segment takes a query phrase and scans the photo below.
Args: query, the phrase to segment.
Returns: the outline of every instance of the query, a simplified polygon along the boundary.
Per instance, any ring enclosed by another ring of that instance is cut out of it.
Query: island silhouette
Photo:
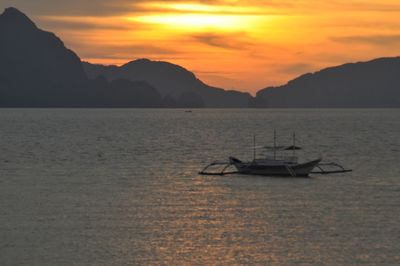
[[[123,107],[216,108],[277,107],[294,108],[375,108],[400,107],[400,58],[383,58],[329,68],[317,72],[303,75],[279,87],[270,87],[260,90],[254,98],[248,93],[212,87],[199,80],[193,73],[180,66],[169,63],[144,59],[135,60],[121,66],[107,66],[82,62],[75,52],[67,48],[61,40],[53,33],[40,30],[30,18],[15,8],[9,7],[0,16],[0,107]]]

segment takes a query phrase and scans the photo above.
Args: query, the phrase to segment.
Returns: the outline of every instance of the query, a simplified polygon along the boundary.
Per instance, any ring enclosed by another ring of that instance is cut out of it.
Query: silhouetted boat
[[[293,145],[289,146],[276,146],[276,133],[274,130],[274,147],[262,147],[273,154],[272,155],[268,155],[264,158],[260,159],[256,158],[255,136],[254,139],[254,157],[252,161],[248,162],[244,162],[234,157],[229,157],[229,162],[237,169],[238,173],[247,174],[273,176],[289,176],[294,177],[298,176],[301,177],[308,176],[315,167],[319,164],[322,159],[320,158],[310,161],[302,163],[299,163],[296,154],[296,150],[302,149],[295,144],[295,134],[293,134]],[[292,153],[291,157],[284,154],[289,151],[293,152]]]
[[[341,165],[334,163],[321,163],[322,158],[317,158],[317,159],[300,163],[298,158],[296,155],[296,151],[301,149],[301,147],[296,146],[296,141],[295,134],[293,134],[293,145],[287,146],[276,146],[276,132],[274,132],[274,145],[271,147],[261,147],[267,151],[268,155],[263,158],[256,158],[256,151],[255,138],[254,136],[253,156],[253,160],[245,162],[233,157],[229,157],[229,162],[215,162],[205,167],[199,174],[210,175],[221,175],[237,173],[251,175],[299,177],[307,177],[312,173],[327,174],[348,172],[352,170],[345,170]],[[208,167],[220,166],[224,166],[221,172],[207,172]],[[237,171],[224,172],[231,166],[234,166]],[[335,170],[325,170],[324,167],[335,167]],[[290,156],[287,155],[288,151],[292,153]],[[320,171],[313,171],[316,167]]]
[[[254,160],[250,162],[243,162],[233,157],[229,158],[231,164],[235,166],[239,173],[244,174],[262,175],[271,176],[286,176],[297,177],[295,176],[303,177],[308,176],[316,166],[320,163],[321,159],[318,159],[311,161],[303,163],[299,163],[290,159],[271,159],[267,158]]]

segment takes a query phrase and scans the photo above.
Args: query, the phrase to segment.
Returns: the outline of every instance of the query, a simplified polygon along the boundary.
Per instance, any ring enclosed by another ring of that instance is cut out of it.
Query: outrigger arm
[[[353,171],[350,169],[346,169],[342,166],[339,164],[332,162],[328,163],[319,163],[316,167],[321,171],[313,171],[310,173],[315,174],[328,174],[343,173],[349,172]],[[324,167],[327,167],[331,166],[339,168],[338,170],[325,170]]]
[[[224,175],[240,173],[237,171],[233,171],[225,172],[232,164],[229,162],[222,162],[216,161],[206,166],[203,170],[198,173],[201,175]],[[207,169],[213,166],[219,166],[217,165],[223,166],[222,170],[218,172],[207,172]]]
[[[197,174],[204,175],[216,175],[220,176],[233,174],[237,174],[240,172],[236,171],[225,171],[234,164],[227,162],[216,161],[208,165],[201,171]],[[324,175],[329,174],[344,173],[353,171],[350,169],[345,169],[342,165],[332,162],[328,163],[319,163],[318,165],[314,166],[320,170],[309,172],[312,174],[322,174]],[[215,166],[222,166],[221,171],[208,171],[209,168]],[[293,177],[297,176],[288,164],[287,169],[288,171],[292,177]],[[326,167],[336,167],[340,169],[334,170],[328,170],[323,168]]]

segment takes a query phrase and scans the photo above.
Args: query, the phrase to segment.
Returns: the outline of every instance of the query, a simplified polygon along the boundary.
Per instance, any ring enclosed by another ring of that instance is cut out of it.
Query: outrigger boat
[[[293,145],[287,146],[276,146],[276,133],[274,130],[274,143],[273,147],[262,147],[273,155],[269,154],[263,158],[256,158],[256,151],[255,138],[254,136],[253,156],[253,160],[251,161],[244,162],[234,157],[229,157],[229,162],[214,162],[205,167],[199,174],[206,175],[223,175],[236,173],[250,175],[274,176],[291,177],[307,177],[311,174],[326,174],[350,172],[352,170],[347,170],[337,163],[321,163],[322,158],[318,158],[310,161],[300,163],[296,155],[296,151],[301,149],[301,147],[296,146],[296,141],[295,134],[293,134]],[[224,166],[221,172],[208,172],[207,170],[211,167],[215,167],[216,166]],[[232,166],[237,170],[228,172],[226,170],[230,168]],[[289,152],[292,152],[291,156],[284,155]],[[327,168],[334,168],[329,171]]]

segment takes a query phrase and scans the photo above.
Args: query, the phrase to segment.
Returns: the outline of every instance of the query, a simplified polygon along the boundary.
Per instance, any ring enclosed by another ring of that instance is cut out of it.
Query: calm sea
[[[190,113],[179,110],[117,109],[0,109],[0,265],[124,265],[128,264],[149,265],[160,264],[179,265],[184,264],[205,265],[209,264],[324,265],[400,265],[400,109],[374,110],[194,110]],[[327,161],[334,161],[354,170],[350,173],[324,176],[315,175],[311,178],[278,178],[234,175],[228,176],[201,176],[197,174],[207,163],[233,155],[241,159],[251,159],[253,134],[257,135],[257,145],[271,145],[274,128],[278,133],[278,144],[291,143],[291,133],[295,131],[300,145],[306,148],[304,159],[312,159],[321,156]]]

